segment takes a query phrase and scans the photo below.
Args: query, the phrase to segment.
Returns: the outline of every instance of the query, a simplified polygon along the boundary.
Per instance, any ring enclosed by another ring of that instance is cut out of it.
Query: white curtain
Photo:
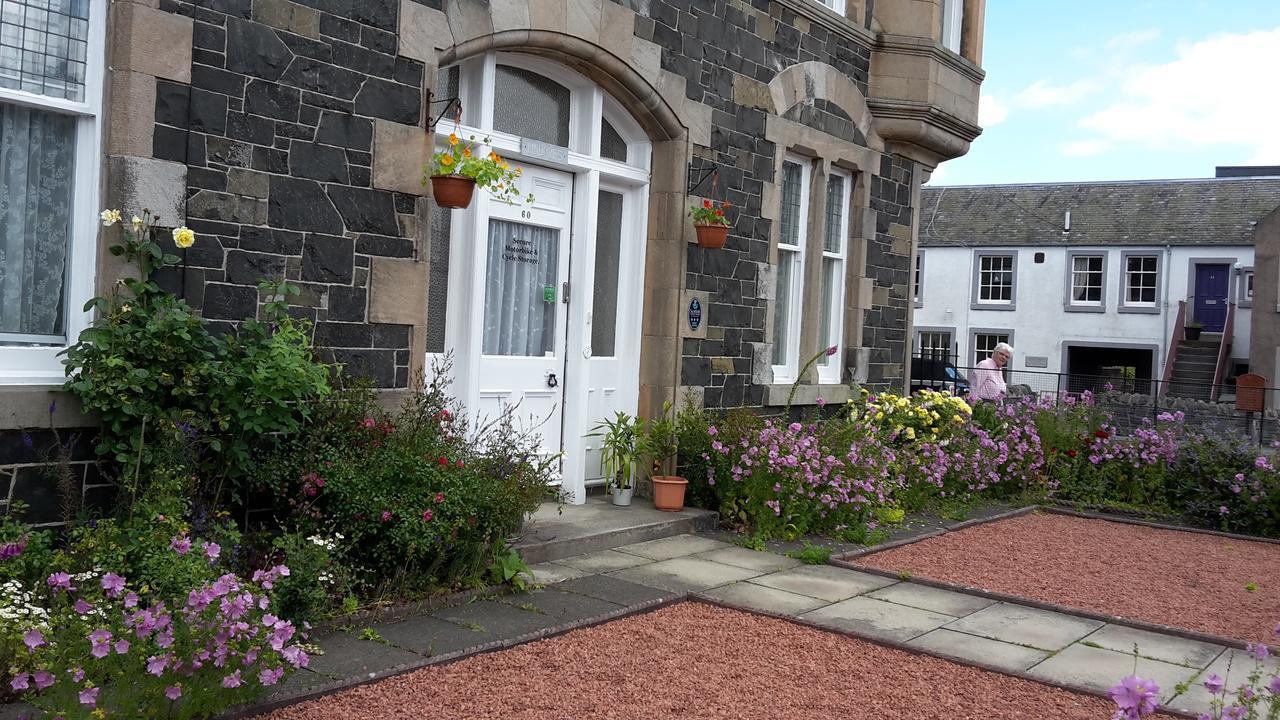
[[[489,228],[484,320],[483,353],[488,355],[539,356],[554,351],[556,308],[559,301],[558,262],[559,231],[500,220],[490,219]]]
[[[74,169],[75,120],[68,116],[12,105],[0,104],[0,342],[22,340],[11,335],[61,336]]]

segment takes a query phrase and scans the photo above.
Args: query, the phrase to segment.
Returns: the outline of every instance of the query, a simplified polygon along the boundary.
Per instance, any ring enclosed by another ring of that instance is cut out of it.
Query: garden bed
[[[1252,541],[1212,534],[1189,532],[1055,514],[1030,514],[978,525],[895,548],[858,557],[855,562],[863,566],[1029,598],[1143,622],[1165,625],[1237,640],[1270,642],[1280,614],[1280,544]]]
[[[499,652],[471,657],[451,664],[435,666],[270,713],[259,720],[315,720],[362,717],[386,720],[431,717],[505,718],[630,717],[672,718],[809,718],[816,713],[830,717],[909,717],[923,720],[1002,717],[1095,720],[1109,716],[1114,706],[1106,700],[813,629],[782,620],[696,603],[684,603]]]

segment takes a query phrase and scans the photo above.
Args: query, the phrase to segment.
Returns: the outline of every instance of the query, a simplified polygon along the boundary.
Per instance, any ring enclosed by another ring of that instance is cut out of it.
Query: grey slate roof
[[[1252,245],[1255,224],[1280,205],[1280,177],[1078,183],[961,186],[921,189],[920,246],[1033,246]],[[1064,214],[1071,210],[1071,233],[1063,234]]]

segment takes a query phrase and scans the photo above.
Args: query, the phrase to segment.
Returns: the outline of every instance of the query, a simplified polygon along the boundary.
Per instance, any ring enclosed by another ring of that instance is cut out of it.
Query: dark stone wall
[[[302,9],[280,0],[161,0],[160,9],[194,18],[193,60],[190,86],[157,79],[154,155],[188,165],[187,224],[199,234],[197,244],[185,253],[185,266],[159,278],[168,288],[181,293],[211,321],[226,328],[257,311],[259,279],[286,277],[303,290],[291,312],[315,322],[315,340],[324,357],[344,364],[351,373],[368,376],[380,387],[405,387],[409,379],[409,327],[367,323],[370,257],[413,257],[417,197],[371,187],[374,118],[412,125],[421,122],[424,65],[398,55],[396,0],[299,0]]]
[[[909,349],[906,326],[910,295],[912,260],[910,250],[913,210],[911,205],[913,162],[897,156],[884,156],[879,177],[871,178],[871,208],[878,212],[875,238],[867,243],[867,274],[874,282],[874,293],[888,299],[882,302],[873,302],[873,307],[867,312],[863,332],[862,345],[871,349],[868,385],[877,388],[889,388],[901,385]]]
[[[0,515],[12,504],[21,503],[27,507],[22,520],[36,524],[51,524],[60,523],[82,511],[100,511],[109,506],[114,497],[115,487],[100,476],[93,445],[96,434],[94,427],[52,430],[0,430],[0,496]]]

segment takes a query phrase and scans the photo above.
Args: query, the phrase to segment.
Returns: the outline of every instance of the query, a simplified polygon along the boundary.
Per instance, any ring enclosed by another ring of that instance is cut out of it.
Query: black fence
[[[1215,385],[1144,378],[1122,372],[1111,375],[1089,375],[1006,369],[1002,371],[1009,397],[1031,397],[1041,401],[1064,402],[1070,397],[1076,402],[1086,391],[1092,393],[1098,405],[1111,413],[1117,426],[1128,430],[1140,426],[1148,419],[1155,422],[1162,413],[1182,413],[1186,424],[1206,432],[1235,437],[1266,445],[1280,439],[1280,415],[1275,407],[1280,397],[1280,388],[1263,388],[1264,411],[1260,412],[1244,412],[1236,408],[1236,385],[1230,384]],[[976,366],[957,366],[953,356],[926,356],[912,359],[912,392],[927,388],[959,395],[969,395]]]

